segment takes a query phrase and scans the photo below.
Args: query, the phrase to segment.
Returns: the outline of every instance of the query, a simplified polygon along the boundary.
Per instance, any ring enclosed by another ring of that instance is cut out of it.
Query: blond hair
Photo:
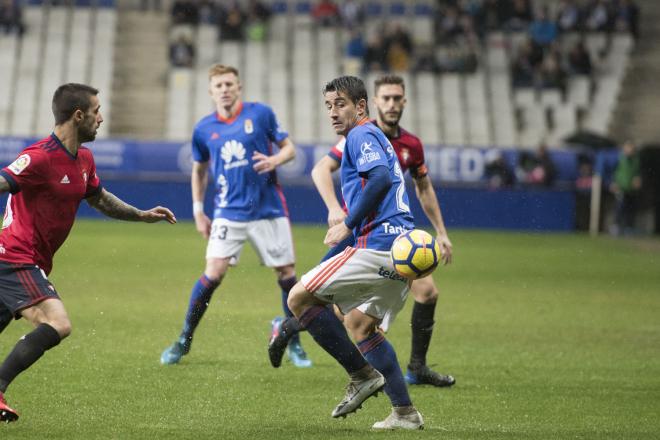
[[[239,73],[238,69],[232,66],[229,66],[217,63],[211,66],[208,71],[208,75],[209,81],[213,76],[221,75],[229,73],[233,73],[238,79]]]

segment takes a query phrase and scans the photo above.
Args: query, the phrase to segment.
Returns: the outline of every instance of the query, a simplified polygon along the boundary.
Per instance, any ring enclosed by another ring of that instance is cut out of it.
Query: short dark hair
[[[88,112],[91,102],[90,97],[95,96],[100,92],[96,89],[88,85],[73,83],[69,83],[60,86],[54,93],[52,101],[52,109],[55,119],[55,124],[59,125],[69,120],[76,110],[80,110],[84,112]]]
[[[356,105],[360,100],[363,99],[368,103],[368,97],[366,88],[364,83],[360,78],[353,76],[342,76],[337,78],[336,78],[326,84],[323,90],[323,95],[329,92],[335,91],[336,92],[342,92]]]
[[[405,93],[405,83],[403,78],[397,75],[384,75],[377,78],[374,82],[374,93],[376,94],[378,90],[381,85],[400,85]]]

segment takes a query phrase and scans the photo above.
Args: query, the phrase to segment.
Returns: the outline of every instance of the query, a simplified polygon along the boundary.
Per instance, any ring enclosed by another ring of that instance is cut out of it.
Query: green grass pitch
[[[390,412],[385,395],[368,401],[362,410],[344,420],[332,420],[330,412],[342,396],[347,379],[340,367],[304,334],[303,342],[315,364],[312,369],[296,370],[286,361],[281,369],[271,369],[265,353],[271,318],[282,311],[273,272],[259,265],[251,248],[245,250],[240,266],[230,271],[198,330],[191,354],[178,366],[159,366],[160,353],[179,333],[191,285],[201,273],[205,245],[190,223],[149,225],[104,221],[79,221],[57,256],[51,278],[64,300],[74,327],[72,335],[11,384],[7,398],[22,416],[17,423],[0,426],[0,439],[386,439],[660,439],[660,240],[631,240],[593,239],[580,235],[453,231],[455,263],[434,273],[441,295],[428,363],[458,378],[453,389],[411,388],[411,396],[425,418],[426,430],[417,432],[376,433],[369,426]],[[299,275],[312,267],[324,252],[322,227],[294,227]],[[387,336],[396,346],[403,367],[409,355],[410,300]],[[3,358],[29,326],[22,321],[12,323],[0,337],[0,354]]]

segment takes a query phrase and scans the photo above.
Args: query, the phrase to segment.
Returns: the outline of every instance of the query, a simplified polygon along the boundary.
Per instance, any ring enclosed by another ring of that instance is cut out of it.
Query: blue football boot
[[[182,356],[186,355],[190,350],[192,338],[187,338],[182,336],[170,346],[166,349],[164,351],[161,356],[160,361],[162,365],[171,365],[176,364],[180,361]]]
[[[308,368],[312,366],[312,361],[308,357],[306,353],[302,347],[299,340],[294,339],[289,342],[287,349],[287,354],[289,358],[294,365],[299,368]]]

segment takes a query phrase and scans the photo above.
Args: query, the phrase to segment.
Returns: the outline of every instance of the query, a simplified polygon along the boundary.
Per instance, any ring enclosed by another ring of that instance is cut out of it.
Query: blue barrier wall
[[[444,147],[427,149],[427,164],[439,197],[446,223],[449,227],[496,228],[527,230],[570,230],[574,229],[575,199],[571,184],[575,180],[577,165],[576,155],[570,151],[552,151],[552,157],[558,169],[558,189],[548,190],[524,188],[493,191],[486,189],[484,172],[485,164],[500,153],[513,168],[519,151],[512,149]],[[191,199],[189,181],[191,154],[189,144],[160,142],[146,142],[108,140],[95,142],[89,146],[94,153],[99,174],[105,187],[123,199],[141,208],[148,208],[158,204],[170,207],[181,220],[191,218]],[[326,210],[311,182],[309,174],[314,163],[328,152],[329,145],[300,145],[296,160],[278,171],[288,203],[292,221],[302,223],[326,223]],[[14,160],[20,151],[36,139],[0,138],[0,163],[4,166]],[[414,195],[411,207],[419,225],[429,225]],[[85,216],[97,216],[96,212],[83,203],[79,214]],[[207,194],[207,209],[212,206],[212,191]]]

